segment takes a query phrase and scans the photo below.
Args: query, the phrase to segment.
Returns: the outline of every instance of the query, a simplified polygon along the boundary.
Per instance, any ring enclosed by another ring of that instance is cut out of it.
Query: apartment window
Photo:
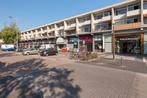
[[[147,2],[144,2],[144,9],[147,9]]]
[[[41,29],[46,30],[47,30],[47,27],[44,27]]]
[[[90,16],[87,16],[79,18],[79,22],[81,23],[89,20],[92,18]]]
[[[110,30],[111,28],[111,22],[107,22],[103,23],[99,23],[95,25],[96,31],[103,30]]]
[[[111,16],[112,13],[110,12],[104,12],[104,17],[109,16]]]
[[[127,19],[127,21],[128,25],[130,23],[134,23],[139,22],[139,18],[131,18]]]
[[[139,4],[134,4],[136,5],[129,5],[128,7],[128,11],[131,11],[136,10],[140,8]]]
[[[144,20],[144,24],[147,24],[147,17],[145,17]]]
[[[127,12],[127,8],[118,8],[120,9],[116,9],[115,14],[117,15],[126,14]]]
[[[59,28],[65,25],[64,24],[63,22],[58,24],[57,25],[58,29]]]
[[[38,32],[42,31],[40,30],[42,29],[37,29]]]
[[[91,32],[91,25],[86,25],[84,26],[81,27],[81,32]]]
[[[34,35],[34,38],[36,38],[36,35]]]
[[[59,30],[58,33],[59,36],[64,36],[64,30]]]
[[[94,17],[95,20],[102,19],[103,18],[103,14],[102,13],[100,14],[95,14]]]
[[[68,26],[69,25],[76,23],[76,20],[74,19],[72,20],[70,20],[66,22]]]

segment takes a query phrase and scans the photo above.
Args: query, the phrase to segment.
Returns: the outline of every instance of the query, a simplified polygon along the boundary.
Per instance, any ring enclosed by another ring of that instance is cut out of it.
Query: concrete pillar
[[[95,41],[94,34],[92,35],[93,39],[93,45],[92,43],[93,47],[93,52],[95,52]]]
[[[80,40],[79,36],[77,36],[78,38],[78,49],[80,49]]]
[[[76,33],[79,34],[79,22],[77,17],[76,20]]]
[[[141,40],[141,53],[143,56],[144,52],[144,32],[141,32],[140,38]]]
[[[92,32],[96,31],[93,29],[95,29],[94,24],[94,16],[95,15],[91,14],[91,32]]]
[[[115,13],[114,15],[114,8],[112,8],[112,47],[113,59],[115,59],[115,37],[114,24],[115,24],[114,17]]]
[[[102,49],[104,50],[105,49],[105,45],[103,44],[105,43],[104,40],[105,42],[104,35],[103,33],[102,36]]]
[[[58,25],[54,24],[55,30],[55,36],[58,36],[57,26]]]
[[[144,22],[143,9],[144,11],[144,0],[141,0],[141,30],[143,30]]]

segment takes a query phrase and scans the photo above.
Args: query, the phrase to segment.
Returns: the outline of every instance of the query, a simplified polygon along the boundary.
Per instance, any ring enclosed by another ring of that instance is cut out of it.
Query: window
[[[68,24],[66,25],[71,25],[76,23],[76,20],[74,19],[72,20],[70,20],[66,22]]]
[[[139,18],[131,18],[127,19],[127,21],[128,25],[130,23],[134,23],[139,22]]]
[[[81,32],[91,32],[91,25],[86,25],[84,26],[81,27]]]
[[[144,9],[147,9],[147,2],[144,2]]]
[[[95,20],[100,19],[102,19],[103,15],[102,13],[100,14],[95,14],[94,17]]]
[[[140,8],[139,4],[134,4],[136,5],[129,5],[128,7],[128,11],[131,11],[136,10]]]
[[[79,18],[79,22],[81,23],[87,21],[89,21],[91,18],[91,16],[90,15],[83,17]]]
[[[111,28],[111,22],[106,22],[102,23],[99,23],[95,25],[96,31],[103,30],[110,30]]]
[[[117,15],[126,14],[127,12],[127,8],[118,8],[120,9],[116,9],[115,14]]]
[[[109,16],[111,16],[112,13],[110,12],[104,12],[104,17]]]

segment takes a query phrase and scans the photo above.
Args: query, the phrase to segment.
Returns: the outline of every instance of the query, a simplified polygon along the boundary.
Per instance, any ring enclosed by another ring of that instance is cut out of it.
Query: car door
[[[33,47],[31,50],[31,54],[35,54],[36,51]]]

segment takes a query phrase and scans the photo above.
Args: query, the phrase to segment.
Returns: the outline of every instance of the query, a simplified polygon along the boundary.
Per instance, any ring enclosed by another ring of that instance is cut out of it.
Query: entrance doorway
[[[127,54],[141,54],[141,45],[140,36],[138,35],[132,35],[134,36],[130,35],[126,36],[122,35],[124,36],[116,36],[116,53]]]

